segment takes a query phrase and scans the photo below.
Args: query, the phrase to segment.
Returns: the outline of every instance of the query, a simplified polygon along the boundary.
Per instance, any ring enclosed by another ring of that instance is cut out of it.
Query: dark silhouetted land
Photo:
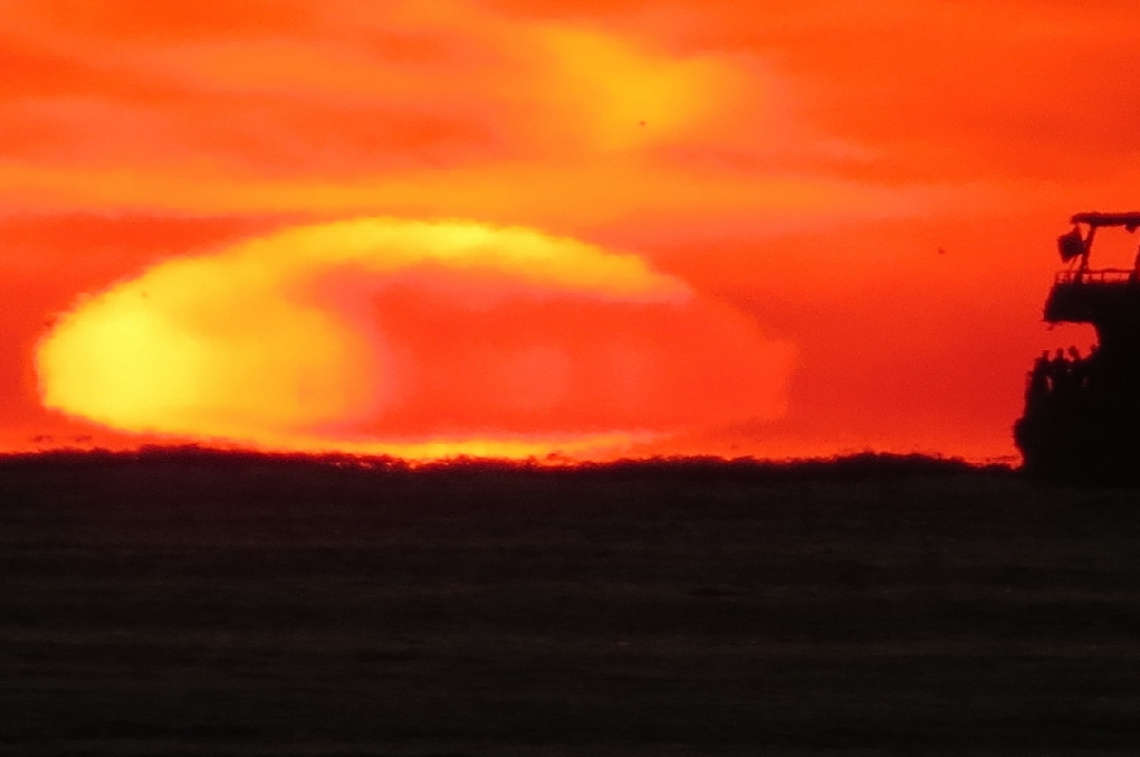
[[[0,754],[292,755],[1049,755],[1134,754],[1140,740],[1140,497],[1131,490],[1045,487],[1002,468],[977,469],[955,461],[873,456],[804,464],[670,460],[563,469],[471,462],[414,469],[394,462],[152,450],[130,455],[62,453],[0,459]]]

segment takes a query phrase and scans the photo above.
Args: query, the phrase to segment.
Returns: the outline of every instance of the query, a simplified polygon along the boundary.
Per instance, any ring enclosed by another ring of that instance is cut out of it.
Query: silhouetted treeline
[[[625,480],[646,478],[693,481],[708,480],[762,483],[797,480],[857,481],[866,479],[956,475],[981,472],[998,474],[1011,473],[1011,467],[999,464],[975,465],[958,458],[946,458],[917,454],[862,453],[828,458],[766,460],[749,457],[725,458],[710,456],[667,456],[599,462],[574,462],[531,459],[522,461],[465,457],[422,463],[411,462],[394,457],[339,454],[270,453],[219,449],[191,445],[187,446],[145,446],[133,451],[85,450],[61,450],[0,455],[0,470],[39,468],[55,469],[127,466],[149,468],[179,467],[208,468],[216,473],[248,467],[354,471],[390,477],[438,478],[442,479],[523,476],[530,478],[564,478]]]

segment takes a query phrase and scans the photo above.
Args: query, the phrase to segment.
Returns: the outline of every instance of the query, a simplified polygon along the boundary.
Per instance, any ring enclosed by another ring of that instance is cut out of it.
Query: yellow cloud
[[[550,58],[551,76],[542,83],[551,113],[565,124],[551,124],[553,133],[562,134],[582,128],[583,133],[577,135],[589,147],[608,151],[634,148],[693,136],[741,82],[737,71],[721,60],[709,56],[676,58],[639,49],[631,41],[597,31],[549,27],[540,34]]]

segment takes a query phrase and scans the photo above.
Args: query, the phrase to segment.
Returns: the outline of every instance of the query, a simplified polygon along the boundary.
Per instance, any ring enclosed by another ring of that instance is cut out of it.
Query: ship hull
[[[1027,406],[1025,414],[1014,424],[1014,440],[1023,457],[1023,470],[1033,477],[1055,481],[1117,485],[1140,485],[1140,434],[1137,430],[1140,419],[1133,412],[1125,413],[1086,402],[1076,402],[1069,405],[1062,404],[1044,408]]]

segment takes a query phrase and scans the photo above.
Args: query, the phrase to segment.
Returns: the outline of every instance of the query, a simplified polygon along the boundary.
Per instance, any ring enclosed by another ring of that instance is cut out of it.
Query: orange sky
[[[1072,211],[1137,208],[1135,6],[1121,1],[861,0],[857,2],[458,0],[377,3],[345,0],[202,1],[7,0],[0,28],[0,340],[3,447],[25,449],[84,443],[127,445],[156,438],[229,440],[269,448],[337,448],[369,451],[622,454],[660,451],[771,456],[828,454],[865,449],[988,457],[1008,456],[1026,369],[1041,348],[1091,341],[1088,331],[1047,331],[1038,319],[1055,261],[1052,245]]]

